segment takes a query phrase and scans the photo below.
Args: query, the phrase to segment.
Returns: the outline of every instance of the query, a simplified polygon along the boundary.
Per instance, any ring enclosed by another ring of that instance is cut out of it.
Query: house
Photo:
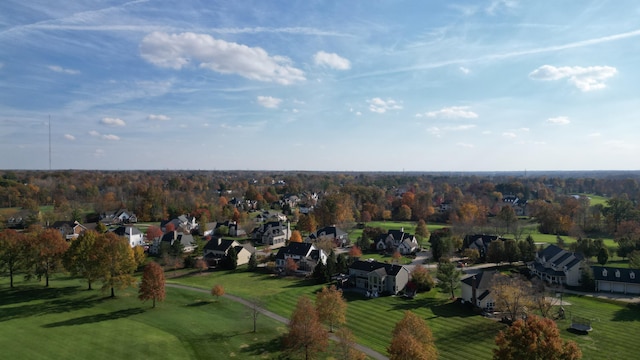
[[[490,271],[482,271],[476,274],[467,277],[461,280],[461,297],[464,301],[472,304],[476,307],[488,311],[492,311],[495,306],[495,301],[491,294],[491,287],[494,276],[499,273],[495,270]]]
[[[111,231],[119,236],[126,237],[129,243],[132,248],[136,246],[145,246],[146,244],[144,241],[144,234],[135,226],[128,225],[126,226],[121,226]]]
[[[51,228],[59,230],[64,238],[68,240],[76,239],[82,233],[88,229],[76,221],[57,221],[52,224]]]
[[[404,227],[399,230],[389,230],[388,233],[380,236],[375,243],[376,249],[380,251],[393,252],[398,251],[404,255],[413,253],[417,251],[419,247],[419,243],[414,235],[404,232]]]
[[[110,213],[105,213],[101,214],[100,218],[100,222],[106,225],[119,224],[136,223],[137,219],[136,215],[129,211],[125,209],[120,209]]]
[[[149,251],[153,254],[159,254],[163,243],[171,246],[175,244],[175,242],[179,242],[182,246],[185,253],[193,252],[197,245],[192,235],[176,231],[171,231],[166,233],[161,237],[155,240]]]
[[[243,265],[248,263],[251,256],[255,251],[253,247],[247,244],[244,245],[234,240],[224,240],[221,238],[214,238],[207,242],[203,250],[203,255],[208,265],[214,267],[220,264],[228,255],[230,249],[233,248],[237,255],[237,265]]]
[[[599,266],[592,266],[592,269],[596,285],[596,291],[603,292],[611,292],[636,295],[640,293],[640,270],[636,269],[603,267]]]
[[[312,242],[312,243],[324,238],[328,238],[332,240],[336,246],[343,247],[347,245],[348,241],[348,234],[344,231],[334,226],[327,226],[317,230],[316,232],[309,235],[305,240],[305,242]]]
[[[466,235],[463,241],[463,249],[472,249],[477,250],[481,259],[485,259],[488,251],[489,245],[492,241],[503,240],[495,235],[475,234],[473,235]]]
[[[181,215],[171,220],[163,220],[160,226],[163,231],[166,231],[167,224],[173,224],[174,229],[186,233],[190,233],[198,228],[198,225],[195,217],[187,215]]]
[[[580,254],[566,251],[557,246],[552,244],[537,253],[534,261],[528,263],[527,265],[532,275],[538,276],[541,279],[551,284],[556,284],[572,286],[580,286],[581,273],[584,257]]]
[[[517,216],[524,216],[526,212],[526,206],[527,202],[518,198],[516,195],[506,195],[502,197],[502,202],[501,206],[511,206]]]
[[[252,238],[256,243],[269,246],[274,249],[282,247],[290,239],[291,235],[290,222],[283,223],[282,221],[271,221],[261,225],[252,232]]]
[[[349,275],[351,284],[356,288],[371,293],[385,293],[396,294],[404,289],[409,281],[410,275],[408,268],[404,266],[379,262],[370,259],[365,261],[359,260],[349,266]]]
[[[236,221],[232,221],[228,220],[227,221],[214,223],[212,235],[214,234],[218,234],[218,229],[223,226],[225,226],[228,230],[228,235],[234,237],[242,237],[246,236],[246,231],[241,228]]]
[[[287,246],[281,247],[276,255],[276,268],[280,270],[284,269],[286,265],[287,259],[291,258],[295,261],[298,267],[298,271],[309,273],[313,271],[316,265],[321,262],[326,266],[327,258],[327,254],[321,249],[317,249],[312,243],[298,243],[292,242]]]

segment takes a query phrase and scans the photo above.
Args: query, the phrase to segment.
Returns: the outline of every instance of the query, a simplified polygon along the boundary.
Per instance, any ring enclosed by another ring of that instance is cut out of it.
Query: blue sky
[[[52,169],[136,169],[404,171],[631,170],[639,170],[640,100],[640,4],[636,1],[524,1],[512,0],[460,1],[154,1],[41,1],[5,0],[0,3],[0,169],[49,169],[49,120],[51,116]]]

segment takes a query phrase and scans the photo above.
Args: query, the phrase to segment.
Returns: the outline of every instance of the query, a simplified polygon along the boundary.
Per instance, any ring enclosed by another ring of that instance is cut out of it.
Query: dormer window
[[[634,272],[630,272],[629,276],[631,280],[635,279],[635,274]]]
[[[607,271],[608,270],[604,269],[602,271],[602,276],[605,277],[607,276]]]
[[[616,278],[620,278],[620,271],[618,270],[616,270],[615,275]]]

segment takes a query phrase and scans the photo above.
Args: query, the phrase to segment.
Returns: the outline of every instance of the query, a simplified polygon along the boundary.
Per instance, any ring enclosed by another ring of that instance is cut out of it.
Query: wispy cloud
[[[73,141],[76,139],[75,136],[74,136],[70,134],[66,134],[65,133],[64,138],[68,140]]]
[[[450,107],[446,107],[439,110],[434,111],[430,111],[423,114],[416,114],[416,117],[421,117],[423,116],[431,118],[436,118],[455,119],[460,118],[469,119],[478,118],[478,114],[472,111],[470,111],[468,106],[454,106]]]
[[[266,108],[278,108],[280,104],[282,101],[282,99],[269,96],[257,96],[257,100],[260,105]]]
[[[517,134],[513,132],[503,132],[502,135],[503,137],[512,139],[517,137]]]
[[[61,67],[61,66],[54,65],[51,65],[47,66],[47,68],[54,72],[72,75],[75,75],[80,73],[79,71],[71,69]]]
[[[112,141],[119,141],[120,139],[120,137],[116,135],[110,134],[104,134],[106,135],[102,135],[102,139]]]
[[[271,56],[263,49],[259,47],[252,47],[232,42],[216,39],[209,35],[189,32],[177,34],[170,34],[162,32],[154,32],[144,37],[140,44],[140,53],[143,59],[157,66],[178,70],[191,64],[223,74],[236,74],[248,79],[287,85],[306,80],[303,71],[293,66],[289,58],[282,56]]]
[[[557,67],[550,65],[543,65],[529,74],[529,77],[535,80],[552,81],[564,79],[568,79],[568,81],[579,89],[584,92],[594,90],[606,88],[605,81],[617,73],[617,69],[610,66],[595,66],[587,67],[573,66]]]
[[[476,128],[476,124],[466,124],[462,125],[452,126],[439,127],[435,126],[427,128],[427,132],[428,132],[435,136],[439,137],[443,134],[447,132],[451,132],[464,131],[470,130]]]
[[[468,148],[474,148],[474,145],[469,143],[458,142],[456,145],[459,147]]]
[[[460,66],[459,69],[464,75],[465,73],[465,75],[470,73],[470,69],[467,68],[463,66]]]
[[[155,121],[167,121],[171,119],[169,116],[161,114],[149,114],[147,118],[148,120]]]
[[[487,14],[494,15],[498,12],[502,10],[509,10],[514,8],[518,6],[518,1],[514,0],[493,0],[485,9],[485,10]]]
[[[100,123],[104,125],[116,127],[122,127],[126,126],[126,122],[123,120],[119,118],[115,118],[105,117],[100,120]]]
[[[338,70],[348,70],[351,68],[351,64],[349,60],[338,55],[334,53],[329,53],[322,51],[318,51],[314,56],[314,61],[316,65],[323,66],[331,68]]]
[[[384,113],[390,110],[398,110],[403,108],[399,103],[392,99],[384,100],[377,97],[366,101],[369,105],[369,111],[377,113]]]
[[[546,122],[549,123],[559,125],[566,125],[570,123],[570,119],[566,116],[559,116],[555,117],[552,117],[547,119]]]

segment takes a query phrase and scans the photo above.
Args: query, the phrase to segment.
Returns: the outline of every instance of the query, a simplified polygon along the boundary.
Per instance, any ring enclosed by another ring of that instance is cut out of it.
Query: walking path
[[[363,346],[359,344],[354,344],[354,348],[362,352],[371,358],[378,360],[388,360],[388,357],[368,347]],[[284,324],[288,324],[289,319],[260,307],[256,309],[262,314],[268,317]],[[210,294],[210,291],[204,289],[183,285],[182,284],[166,283],[166,286],[169,287],[209,294]],[[228,294],[224,294],[223,297],[242,304],[250,308],[254,308],[254,304],[242,298]],[[331,340],[339,341],[335,335],[331,334],[330,336]]]

